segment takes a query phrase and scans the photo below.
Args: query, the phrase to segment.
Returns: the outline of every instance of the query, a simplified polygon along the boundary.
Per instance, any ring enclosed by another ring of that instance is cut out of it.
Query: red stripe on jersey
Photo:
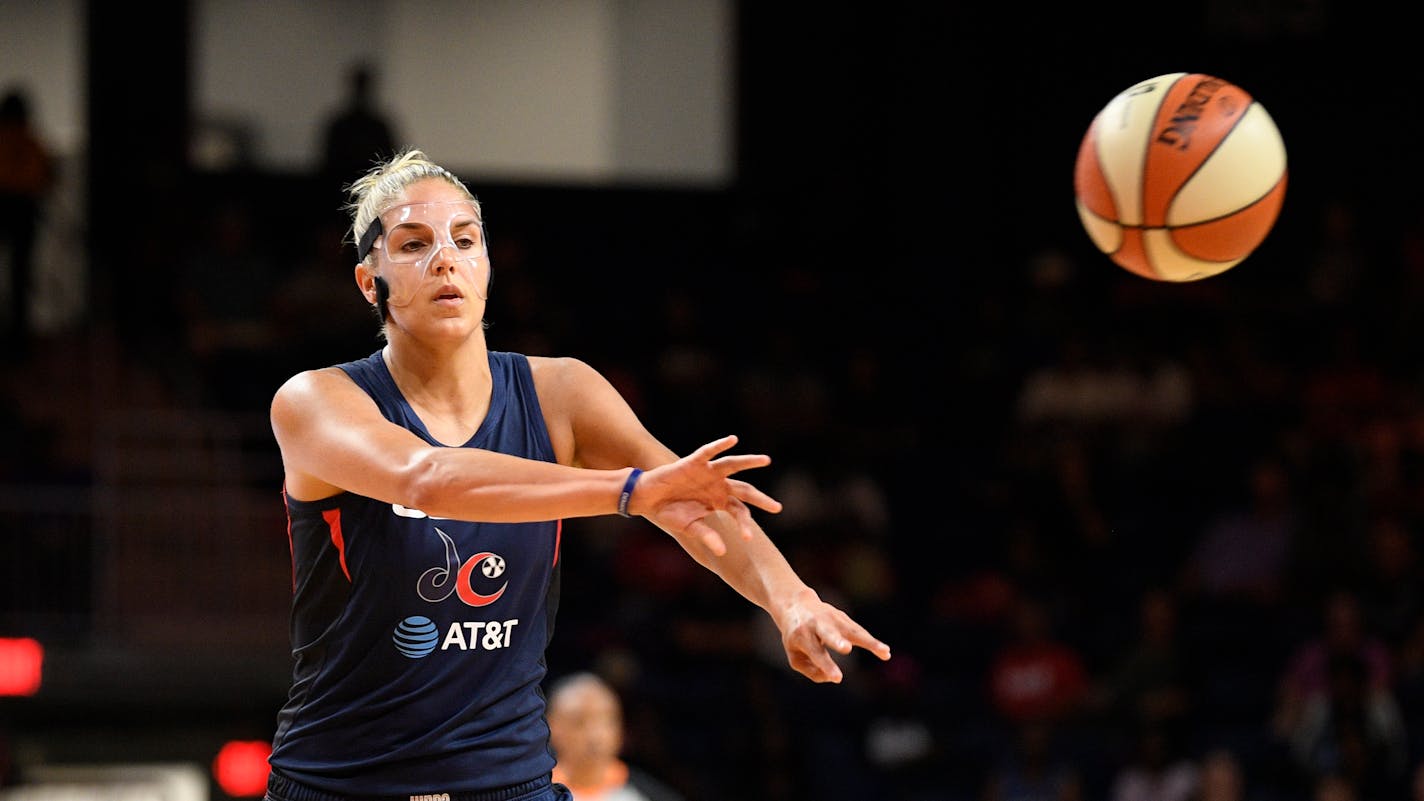
[[[559,519],[556,523],[556,536],[554,556],[550,567],[557,565],[559,558],[561,545],[562,519]]]
[[[343,571],[349,582],[351,578],[346,561],[344,541],[341,528],[340,508],[322,511],[322,516],[328,525],[332,542],[338,551],[340,562]]]
[[[295,550],[292,535],[292,521],[290,513],[290,509],[287,505],[288,498],[284,485],[281,492],[283,501],[283,506],[286,511],[287,524],[286,529],[289,547],[289,552],[291,559],[291,571],[292,591],[295,595],[296,587],[296,573]]]

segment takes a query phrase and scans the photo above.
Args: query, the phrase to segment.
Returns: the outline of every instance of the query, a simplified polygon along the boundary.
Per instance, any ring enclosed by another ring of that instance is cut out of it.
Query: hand
[[[743,538],[750,541],[756,531],[747,503],[774,514],[782,510],[781,504],[749,483],[731,477],[734,473],[770,464],[770,457],[763,455],[731,455],[713,459],[737,443],[737,436],[730,435],[704,445],[676,462],[646,471],[639,479],[630,498],[629,513],[646,517],[664,530],[696,536],[717,556],[726,555],[726,545],[719,533],[705,518],[717,512],[726,512],[734,519]]]
[[[849,654],[856,645],[865,649],[883,661],[890,660],[890,647],[877,639],[840,609],[821,600],[813,590],[807,588],[790,604],[774,617],[791,667],[816,683],[840,683],[844,674],[830,653]]]

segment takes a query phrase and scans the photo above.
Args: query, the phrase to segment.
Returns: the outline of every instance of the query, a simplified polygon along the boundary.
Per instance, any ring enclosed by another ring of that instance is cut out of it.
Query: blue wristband
[[[638,468],[633,468],[624,485],[618,501],[617,512],[622,517],[631,517],[628,511],[628,508],[632,493],[639,478],[643,471]]]

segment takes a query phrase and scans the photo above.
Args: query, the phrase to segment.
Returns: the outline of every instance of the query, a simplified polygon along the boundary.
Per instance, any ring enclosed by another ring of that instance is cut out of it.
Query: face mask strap
[[[364,261],[372,248],[376,239],[383,233],[383,226],[379,217],[375,217],[360,238],[357,249],[358,261]]]

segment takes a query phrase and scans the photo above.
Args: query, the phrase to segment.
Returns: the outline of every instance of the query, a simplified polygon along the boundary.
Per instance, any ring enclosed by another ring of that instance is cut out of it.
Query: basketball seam
[[[1186,174],[1171,194],[1171,198],[1163,212],[1164,218],[1168,217],[1183,188],[1189,185],[1192,181],[1218,154],[1223,146],[1231,137],[1234,132],[1257,104],[1254,97],[1231,124],[1226,133],[1222,135],[1207,155],[1190,173]],[[1249,208],[1262,198],[1258,198],[1241,208]],[[1163,229],[1174,230],[1183,226],[1164,226]],[[1203,220],[1191,225],[1197,225],[1208,221]]]
[[[1280,178],[1264,193],[1237,208],[1213,217],[1186,224],[1171,226],[1162,226],[1156,229],[1174,231],[1185,230],[1227,219],[1247,210],[1251,209],[1269,198],[1286,179],[1288,173],[1282,172]]]
[[[1137,214],[1140,219],[1145,221],[1148,217],[1147,212],[1147,188],[1150,183],[1148,173],[1151,149],[1150,139],[1140,152],[1141,165],[1139,171],[1138,204]],[[1178,83],[1195,73],[1185,72],[1171,81],[1159,94],[1151,117],[1155,128],[1155,122],[1167,97]],[[1160,279],[1165,277],[1149,248],[1145,247],[1144,238],[1143,256],[1152,272]],[[1148,226],[1133,226],[1141,230],[1148,230]]]
[[[1147,220],[1146,195],[1147,187],[1151,184],[1149,172],[1152,140],[1149,138],[1140,154],[1141,163],[1139,171],[1139,206],[1137,212],[1140,219]],[[1174,80],[1159,93],[1156,105],[1152,112],[1150,133],[1155,128],[1157,119],[1163,104],[1175,85],[1195,73],[1185,73]]]

